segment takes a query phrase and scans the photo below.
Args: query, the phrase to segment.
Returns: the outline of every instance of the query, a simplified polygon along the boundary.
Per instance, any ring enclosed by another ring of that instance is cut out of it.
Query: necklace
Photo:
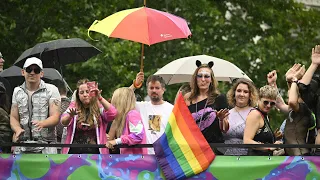
[[[234,109],[238,114],[244,122],[246,121],[242,116],[239,111],[238,111],[236,107],[240,108],[242,107],[236,106]],[[244,107],[243,108],[241,111],[243,111]],[[245,107],[247,107],[246,105]]]
[[[200,118],[200,119],[198,127],[200,128],[201,124],[203,118],[204,112],[203,112]],[[198,107],[197,109],[198,100],[196,103],[196,112],[197,116],[199,116],[198,113]],[[205,109],[207,105],[208,101],[208,97],[205,104],[205,105],[203,109]]]

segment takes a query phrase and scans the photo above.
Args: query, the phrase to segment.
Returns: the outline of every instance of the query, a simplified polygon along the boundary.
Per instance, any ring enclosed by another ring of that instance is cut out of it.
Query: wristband
[[[100,102],[102,99],[101,95],[98,99]]]
[[[137,89],[141,88],[142,84],[143,83],[138,84],[140,85],[136,84],[136,80],[133,80],[133,86]]]

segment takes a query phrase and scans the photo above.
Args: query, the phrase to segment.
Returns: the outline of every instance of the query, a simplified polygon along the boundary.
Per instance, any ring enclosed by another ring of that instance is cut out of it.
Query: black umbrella
[[[43,66],[45,68],[53,68],[61,70],[62,65],[70,64],[78,62],[83,62],[102,52],[92,45],[85,41],[79,38],[74,38],[72,39],[61,39],[40,43],[31,48],[24,51],[14,64],[14,65],[18,66],[22,68],[26,59],[30,57],[37,57],[42,60]]]
[[[16,66],[11,66],[10,68],[6,69],[0,73],[0,77],[2,77],[8,80],[13,88],[21,85],[25,80],[21,73],[21,68]],[[51,68],[45,68],[43,69],[44,75],[42,79],[46,82],[49,83],[53,80],[56,79],[60,79],[64,81],[69,91],[72,93],[72,92],[70,88],[66,82],[62,77],[60,73],[55,69]]]

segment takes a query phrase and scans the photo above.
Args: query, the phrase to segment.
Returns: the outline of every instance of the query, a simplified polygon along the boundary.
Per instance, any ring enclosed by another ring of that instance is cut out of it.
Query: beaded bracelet
[[[136,84],[136,80],[133,80],[133,86],[137,89],[141,88],[142,87],[142,83],[141,83],[138,85]]]

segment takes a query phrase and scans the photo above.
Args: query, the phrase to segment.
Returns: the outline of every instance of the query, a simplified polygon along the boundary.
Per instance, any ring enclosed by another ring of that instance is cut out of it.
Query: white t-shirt
[[[149,144],[153,144],[157,139],[161,137],[161,136],[164,132],[170,115],[171,114],[173,109],[173,105],[165,101],[164,102],[163,104],[159,105],[154,105],[149,101],[145,101],[141,102],[137,102],[136,105],[137,110],[140,112],[143,122],[146,134],[147,142]],[[154,149],[152,148],[148,148],[148,154],[154,154]]]

